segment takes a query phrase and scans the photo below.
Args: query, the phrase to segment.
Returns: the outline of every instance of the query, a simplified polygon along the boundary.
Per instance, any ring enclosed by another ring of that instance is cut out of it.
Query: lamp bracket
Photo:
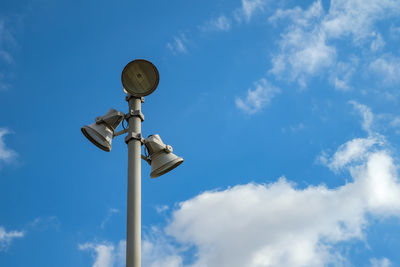
[[[116,129],[123,119],[125,115],[125,114],[121,112],[114,109],[110,109],[104,116],[99,116],[95,118],[95,122],[96,124],[100,124],[104,123],[114,131]]]
[[[172,153],[173,149],[172,146],[168,145],[165,145],[164,148],[158,151],[151,154],[152,157],[154,157],[160,154],[165,153]]]
[[[128,94],[125,99],[129,102],[130,99],[133,98],[138,98],[142,101],[140,102],[143,103],[145,102],[145,98],[143,97],[136,97],[132,95]]]
[[[141,157],[142,159],[146,161],[149,165],[151,165],[151,161],[150,157],[146,156],[142,154]]]
[[[114,133],[113,138],[117,136],[121,135],[128,132],[129,131],[128,127],[127,129],[124,129],[120,131]]]
[[[145,118],[144,119],[144,114],[139,110],[130,110],[129,113],[128,112],[125,116],[126,121],[127,120],[132,117],[138,117],[142,120],[140,121],[143,122]]]
[[[131,132],[129,132],[127,136],[125,138],[125,143],[128,144],[133,138],[133,140],[137,140],[141,142],[141,144],[144,144],[144,139],[142,137],[141,133]]]

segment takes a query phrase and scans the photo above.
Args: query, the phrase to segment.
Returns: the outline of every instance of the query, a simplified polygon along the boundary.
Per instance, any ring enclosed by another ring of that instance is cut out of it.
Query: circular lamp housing
[[[141,97],[146,96],[150,94],[157,88],[159,81],[159,73],[156,67],[150,62],[146,60],[140,59],[132,61],[126,65],[122,72],[121,79],[124,89],[130,94],[136,97]]]

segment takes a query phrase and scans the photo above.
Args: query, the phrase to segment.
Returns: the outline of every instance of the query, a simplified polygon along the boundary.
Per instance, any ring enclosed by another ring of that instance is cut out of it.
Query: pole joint
[[[125,138],[125,143],[127,144],[132,140],[136,140],[140,141],[142,145],[144,144],[144,140],[141,134],[142,133],[130,132],[129,132],[127,136]]]
[[[143,122],[145,118],[144,119],[144,114],[139,110],[133,110],[133,109],[128,112],[130,113],[125,114],[125,119],[127,120],[132,117],[139,117],[141,121],[142,122]]]
[[[141,103],[144,103],[145,102],[145,98],[143,97],[136,97],[132,95],[128,94],[125,99],[126,99],[126,100],[128,103],[130,99],[133,98],[137,98],[141,100]]]

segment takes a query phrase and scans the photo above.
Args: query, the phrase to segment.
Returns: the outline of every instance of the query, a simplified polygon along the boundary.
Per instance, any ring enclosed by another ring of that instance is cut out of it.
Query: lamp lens
[[[154,65],[150,62],[145,60],[135,60],[126,65],[123,71],[121,79],[124,87],[129,93],[135,96],[139,97],[148,95],[152,93],[157,87],[159,80],[159,76],[158,71]]]
[[[96,131],[90,127],[86,126],[81,129],[83,134],[94,144],[98,147],[108,152],[109,151],[111,150],[111,147],[109,142]]]

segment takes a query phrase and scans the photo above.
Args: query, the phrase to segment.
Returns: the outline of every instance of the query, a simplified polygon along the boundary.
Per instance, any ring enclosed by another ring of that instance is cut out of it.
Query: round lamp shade
[[[124,89],[133,96],[140,97],[146,96],[150,94],[157,88],[159,81],[159,74],[157,69],[151,62],[142,59],[138,59],[130,62],[125,67],[122,72],[121,78]]]

